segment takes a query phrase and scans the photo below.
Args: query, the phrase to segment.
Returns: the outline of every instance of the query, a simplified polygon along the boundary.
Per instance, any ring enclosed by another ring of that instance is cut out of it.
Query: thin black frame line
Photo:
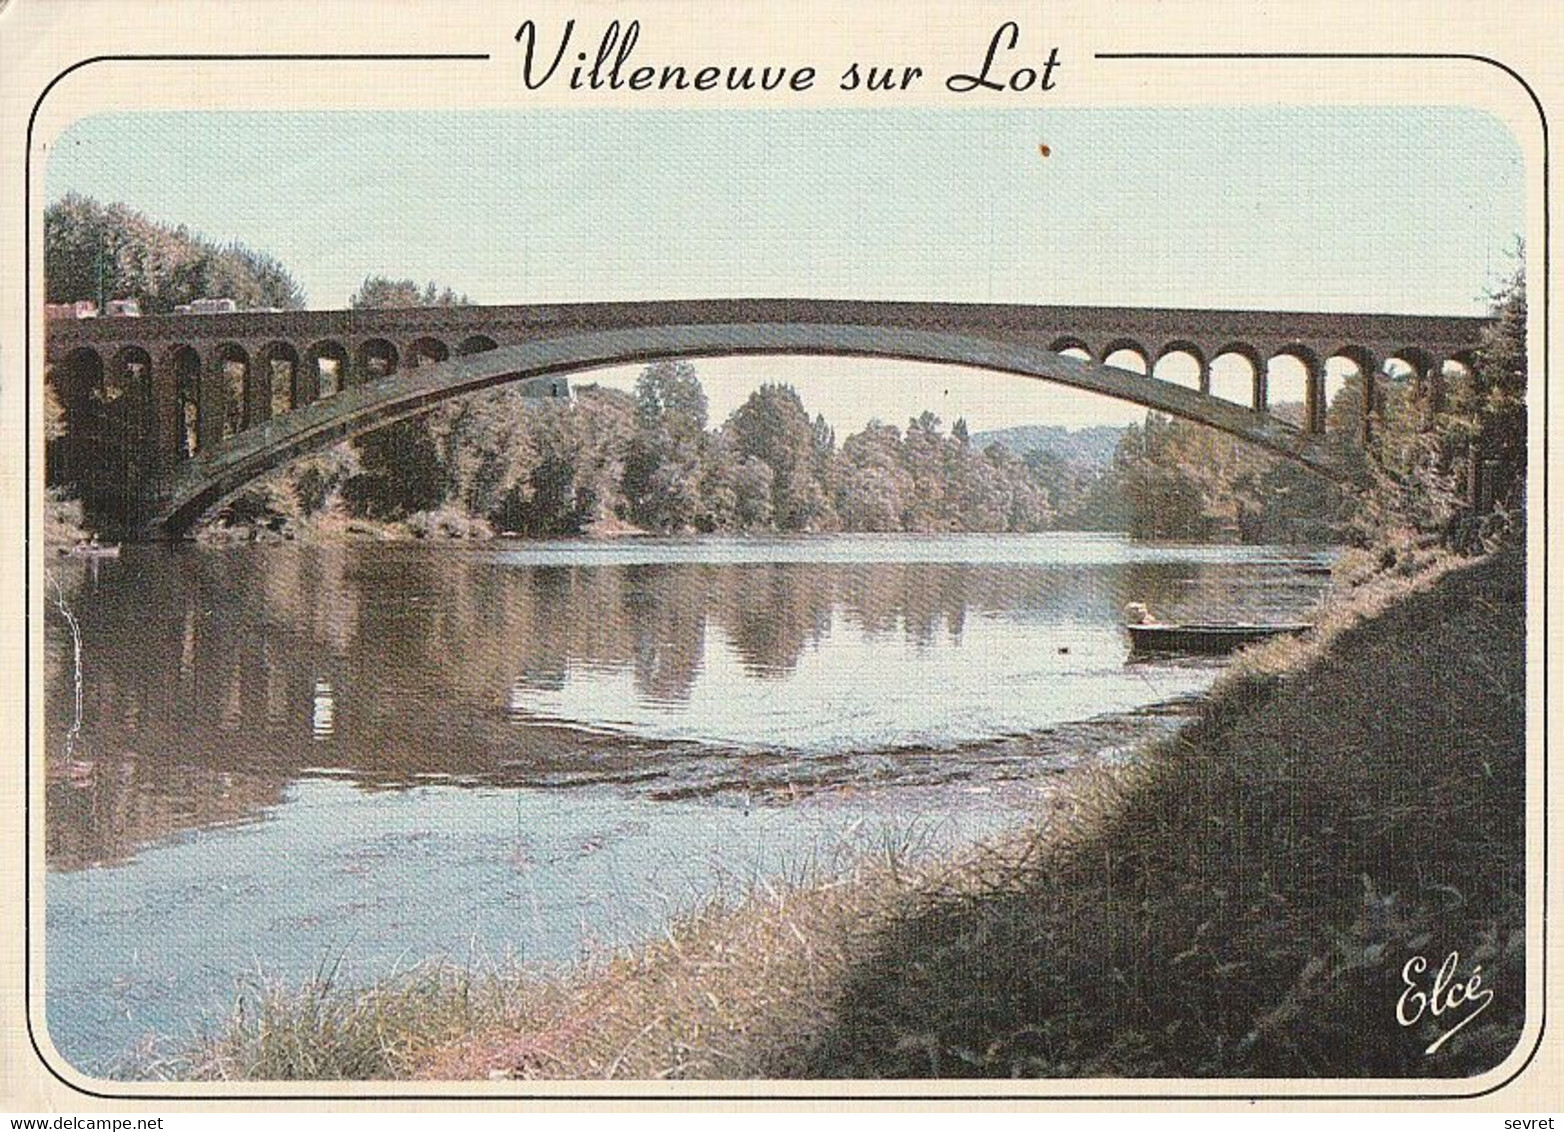
[[[1532,1052],[1510,1077],[1478,1092],[1441,1094],[1283,1094],[1251,1093],[1217,1096],[1206,1093],[1133,1094],[837,1094],[682,1094],[390,1093],[204,1093],[200,1094],[112,1093],[82,1088],[61,1075],[39,1050],[29,1001],[24,1011],[33,1051],[48,1072],[73,1092],[101,1099],[234,1102],[286,1100],[411,1101],[664,1101],[672,1103],[741,1101],[753,1102],[843,1101],[847,1102],[922,1101],[1138,1101],[1157,1102],[1197,1100],[1226,1104],[1266,1101],[1424,1101],[1433,1103],[1486,1096],[1508,1086],[1530,1067],[1546,1032],[1547,744],[1548,641],[1543,637],[1543,734],[1544,780],[1543,828],[1544,914],[1543,1016]],[[1509,74],[1526,90],[1539,114],[1543,132],[1543,406],[1547,406],[1548,379],[1549,266],[1551,235],[1548,186],[1550,159],[1547,116],[1539,97],[1523,77],[1502,62],[1481,55],[1426,53],[1097,53],[1094,58],[1114,60],[1161,59],[1267,60],[1320,59],[1367,60],[1449,59],[1483,61]],[[489,55],[174,55],[103,55],[79,61],[57,74],[38,96],[29,119],[24,165],[24,300],[29,313],[32,308],[31,236],[32,225],[31,190],[32,134],[39,108],[53,87],[69,73],[93,63],[111,61],[383,61],[487,60]],[[24,729],[24,993],[31,990],[31,653],[30,528],[24,523]],[[24,318],[24,443],[31,463],[31,349],[32,317]],[[1548,613],[1547,494],[1548,421],[1543,415],[1543,625]],[[32,468],[24,475],[24,507],[31,514]]]

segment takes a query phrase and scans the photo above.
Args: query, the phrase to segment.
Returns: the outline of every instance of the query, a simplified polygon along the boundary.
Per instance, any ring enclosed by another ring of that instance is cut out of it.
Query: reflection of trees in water
[[[686,702],[702,667],[708,600],[714,571],[709,567],[677,567],[666,565],[630,566],[614,573],[622,574],[622,598],[617,608],[625,631],[633,638],[635,687],[640,696],[659,702]]]
[[[74,713],[67,629],[46,621],[46,846],[51,866],[66,867],[124,859],[135,847],[185,830],[236,821],[280,800],[284,777],[274,768],[298,766],[296,753],[308,738],[309,672],[297,665],[297,634],[278,634],[293,610],[273,611],[255,595],[267,593],[249,555],[159,554],[145,566],[105,565],[96,581],[86,569],[64,565],[60,572],[68,603],[81,626],[83,641],[83,730],[68,758],[62,742]],[[225,587],[211,584],[214,571],[225,578]]]
[[[717,589],[713,614],[748,675],[764,678],[782,676],[792,671],[805,648],[816,645],[830,633],[834,588],[828,568],[802,563],[747,564],[724,571],[723,584]]]
[[[895,563],[848,567],[842,572],[837,589],[845,617],[871,638],[901,635],[910,642],[923,647],[929,647],[943,630],[955,642],[960,642],[969,605],[985,606],[982,581],[987,572],[971,565]]]
[[[961,640],[972,616],[1037,623],[1115,619],[1125,601],[1138,600],[1174,616],[1231,596],[1235,570],[1178,563],[1141,563],[1119,567],[992,567],[967,563],[800,563],[517,567],[460,549],[401,545],[341,545],[228,551],[134,550],[105,567],[96,585],[78,563],[58,570],[85,639],[84,731],[69,764],[60,741],[71,719],[68,631],[58,617],[46,618],[49,844],[54,864],[117,858],[134,846],[185,828],[230,821],[279,797],[283,784],[305,766],[335,766],[387,783],[423,772],[482,775],[509,764],[540,773],[638,757],[571,730],[540,725],[514,708],[515,691],[564,689],[573,673],[630,673],[637,697],[666,704],[684,702],[702,675],[708,631],[715,630],[749,678],[781,680],[838,628],[917,647]],[[332,726],[317,733],[317,684],[330,690]]]
[[[1240,571],[1184,562],[1141,562],[1128,565],[1116,575],[1117,593],[1116,610],[1132,600],[1146,604],[1156,619],[1171,621],[1254,621],[1307,619],[1321,592],[1317,581],[1293,573],[1287,568],[1269,571],[1252,568]]]
[[[125,758],[55,761],[46,773],[46,860],[51,868],[66,870],[124,861],[142,846],[188,831],[255,820],[263,809],[282,803],[285,779],[224,770],[216,767]]]

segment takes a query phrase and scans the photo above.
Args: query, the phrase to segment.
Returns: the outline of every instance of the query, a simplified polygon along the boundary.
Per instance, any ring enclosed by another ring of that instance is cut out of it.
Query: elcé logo
[[[1459,963],[1459,951],[1452,951],[1437,970],[1427,991],[1421,985],[1421,976],[1428,970],[1428,960],[1423,956],[1414,956],[1403,967],[1402,976],[1405,987],[1397,1003],[1397,1020],[1404,1027],[1415,1025],[1427,1013],[1436,1019],[1465,1007],[1472,1008],[1424,1050],[1425,1055],[1434,1055],[1445,1042],[1481,1013],[1493,1000],[1494,990],[1483,989],[1480,964],[1474,966],[1464,982],[1456,979]]]

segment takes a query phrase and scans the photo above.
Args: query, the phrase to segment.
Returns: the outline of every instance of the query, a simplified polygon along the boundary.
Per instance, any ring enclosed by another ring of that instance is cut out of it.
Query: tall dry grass
[[[809,1038],[785,1071],[813,1076],[1461,1076],[1489,1069],[1514,1048],[1524,1019],[1524,582],[1518,555],[1457,569],[1447,560],[1425,563],[1423,573],[1382,568],[1327,620],[1317,641],[1279,642],[1242,659],[1221,682],[1200,721],[1144,760],[1140,776],[1094,807],[1088,835],[1063,842],[1047,837],[1034,859],[982,892],[935,894],[893,925],[849,976],[829,1027]],[[1427,1016],[1408,1028],[1395,1015],[1407,960],[1423,954],[1434,969],[1453,950],[1464,973],[1480,963],[1496,996],[1491,1006],[1430,1057],[1423,1050],[1457,1019]]]

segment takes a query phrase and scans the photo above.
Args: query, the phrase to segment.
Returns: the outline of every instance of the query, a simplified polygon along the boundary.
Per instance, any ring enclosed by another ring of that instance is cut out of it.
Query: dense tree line
[[[1356,494],[1295,464],[1213,429],[1151,413],[1142,426],[1130,426],[1122,436],[1107,480],[1122,501],[1123,526],[1133,537],[1198,541],[1288,542],[1329,542],[1341,536],[1352,518]],[[1341,459],[1356,461],[1361,381],[1352,379],[1332,403],[1328,416],[1326,441]],[[1301,406],[1282,406],[1272,409],[1285,418],[1290,412],[1301,419]]]
[[[603,528],[635,528],[659,533],[885,531],[1038,531],[1051,525],[1047,490],[1029,466],[997,444],[982,452],[971,445],[961,421],[947,433],[929,412],[909,422],[905,430],[875,422],[840,443],[821,417],[809,415],[793,387],[777,383],[760,386],[719,428],[707,427],[707,401],[693,366],[675,360],[647,367],[632,393],[590,385],[579,388],[571,401],[530,401],[515,389],[502,389],[442,405],[421,417],[384,428],[295,466],[236,500],[224,517],[226,523],[278,527],[323,515],[404,525],[416,533],[508,532],[529,536],[570,535]]]
[[[54,302],[124,298],[136,298],[145,314],[162,314],[200,297],[232,298],[240,309],[302,309],[306,300],[301,286],[277,259],[236,242],[219,245],[180,226],[161,224],[124,204],[104,205],[90,197],[71,192],[44,210],[44,261],[47,301]]]
[[[422,306],[426,307],[437,306],[446,307],[467,305],[470,299],[464,294],[459,294],[448,287],[441,288],[431,280],[421,287],[411,278],[395,280],[383,275],[373,275],[366,278],[349,300],[349,309],[401,308]]]

